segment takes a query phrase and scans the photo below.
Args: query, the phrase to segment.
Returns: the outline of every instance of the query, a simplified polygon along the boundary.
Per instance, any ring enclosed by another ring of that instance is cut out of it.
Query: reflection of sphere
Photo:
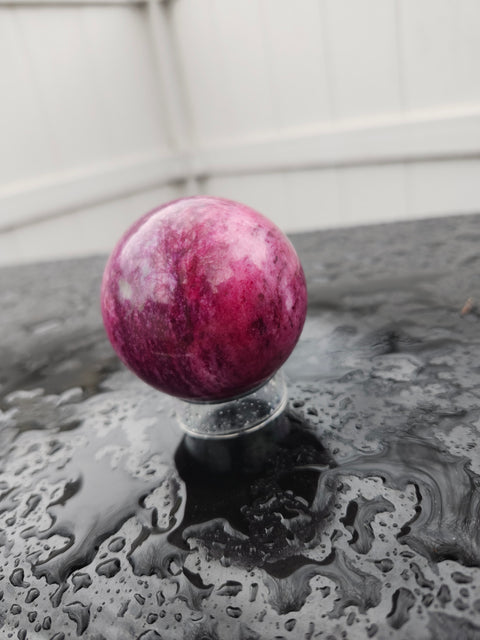
[[[287,359],[299,338],[306,314],[306,285],[302,268],[292,244],[273,223],[245,205],[219,198],[200,196],[170,202],[145,215],[126,232],[113,251],[105,270],[102,286],[102,314],[109,338],[123,362],[147,383],[170,394],[189,400],[222,400],[243,394],[265,382]]]

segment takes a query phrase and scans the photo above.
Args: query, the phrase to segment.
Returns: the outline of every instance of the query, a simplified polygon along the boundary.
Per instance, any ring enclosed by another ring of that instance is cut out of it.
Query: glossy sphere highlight
[[[145,215],[128,230],[114,249],[104,272],[101,298],[104,323],[111,343],[124,363],[147,383],[167,393],[189,400],[224,400],[245,393],[266,381],[286,360],[297,342],[305,320],[307,295],[303,270],[292,244],[273,223],[247,206],[224,199],[200,196],[170,202]]]

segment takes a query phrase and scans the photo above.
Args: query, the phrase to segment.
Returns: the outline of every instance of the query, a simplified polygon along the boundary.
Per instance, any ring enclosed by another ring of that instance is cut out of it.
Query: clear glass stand
[[[261,387],[248,394],[235,399],[218,403],[194,403],[182,401],[177,401],[176,411],[177,419],[182,429],[192,437],[210,439],[231,438],[260,429],[278,418],[285,409],[287,402],[287,391],[283,375],[280,370]]]

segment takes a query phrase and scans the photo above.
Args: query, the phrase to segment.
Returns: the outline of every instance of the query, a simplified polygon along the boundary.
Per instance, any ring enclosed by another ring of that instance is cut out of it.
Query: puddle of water
[[[480,421],[480,342],[477,316],[459,313],[473,286],[461,271],[422,277],[423,256],[412,258],[418,276],[360,279],[370,271],[363,264],[348,278],[333,254],[312,287],[310,312],[303,339],[285,368],[289,378],[290,407],[273,427],[233,441],[211,443],[180,436],[169,399],[146,387],[118,365],[102,333],[99,317],[86,307],[99,277],[92,272],[79,299],[48,278],[43,287],[82,320],[69,320],[49,301],[40,322],[6,327],[15,340],[25,340],[24,350],[6,349],[0,377],[0,593],[0,629],[16,637],[129,639],[185,638],[189,639],[295,637],[339,637],[344,630],[352,637],[478,638],[480,605],[480,483],[477,440]],[[406,253],[392,250],[386,269],[398,269]],[[28,313],[21,296],[6,300],[21,315]],[[372,263],[382,264],[379,251],[366,239]],[[362,256],[350,256],[355,265]]]

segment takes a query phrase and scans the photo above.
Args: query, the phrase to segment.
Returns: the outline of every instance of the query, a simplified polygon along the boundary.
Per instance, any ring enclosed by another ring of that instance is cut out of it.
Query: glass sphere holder
[[[175,410],[178,423],[185,433],[193,437],[207,439],[219,439],[232,438],[261,429],[274,421],[282,414],[287,404],[287,389],[282,371],[278,372],[261,386],[244,395],[228,400],[220,402],[195,402],[180,400],[176,400]]]

